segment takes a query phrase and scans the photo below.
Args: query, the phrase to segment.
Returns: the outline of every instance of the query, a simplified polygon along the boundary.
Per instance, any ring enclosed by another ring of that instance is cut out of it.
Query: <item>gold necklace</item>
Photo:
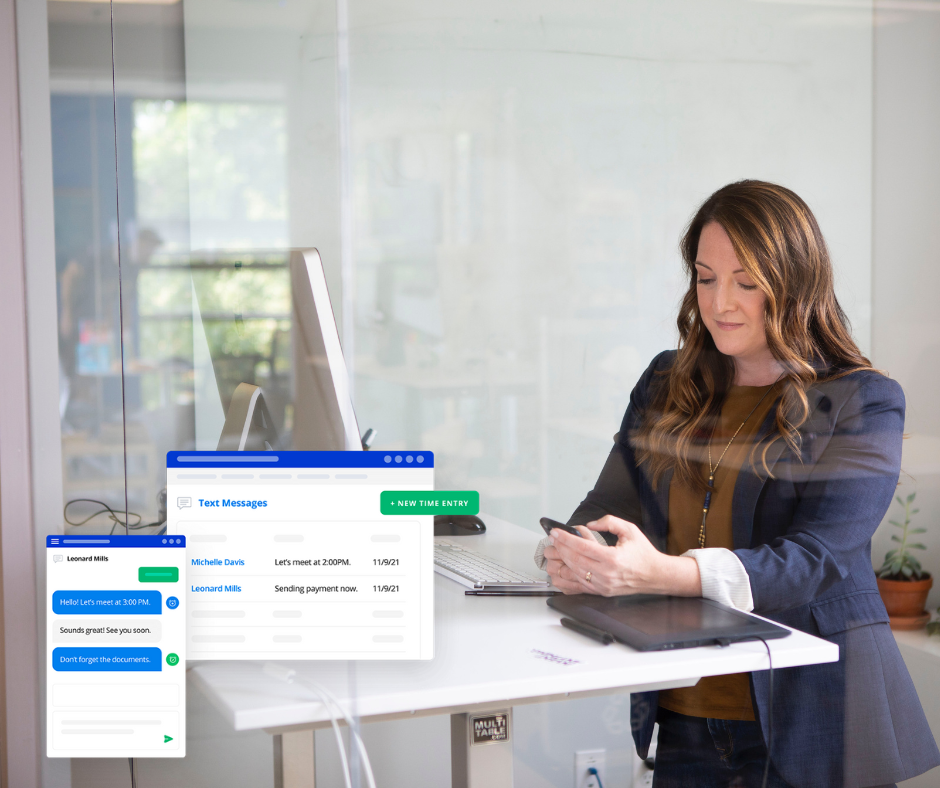
[[[706,520],[710,505],[715,475],[724,456],[744,426],[776,384],[776,382],[770,386],[737,429],[719,457],[718,462],[712,465],[711,438],[708,442],[708,453],[709,473],[708,488],[703,505],[703,512],[698,541],[698,545],[700,549],[705,547],[705,538]]]

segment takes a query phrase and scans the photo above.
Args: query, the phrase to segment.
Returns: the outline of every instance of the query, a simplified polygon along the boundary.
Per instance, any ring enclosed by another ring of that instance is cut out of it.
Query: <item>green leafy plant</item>
[[[924,579],[929,575],[923,571],[920,563],[912,554],[911,550],[927,550],[926,546],[922,543],[909,541],[912,535],[926,533],[926,528],[911,528],[912,515],[918,513],[920,509],[911,509],[916,493],[912,493],[904,499],[900,496],[895,497],[897,501],[904,509],[904,523],[891,519],[889,524],[901,529],[901,535],[893,534],[890,539],[900,545],[886,554],[884,563],[877,573],[879,578],[891,580],[912,581]]]
[[[926,627],[926,631],[929,636],[936,635],[940,635],[940,620],[934,620],[927,623]],[[940,608],[938,608],[937,612],[940,613]]]

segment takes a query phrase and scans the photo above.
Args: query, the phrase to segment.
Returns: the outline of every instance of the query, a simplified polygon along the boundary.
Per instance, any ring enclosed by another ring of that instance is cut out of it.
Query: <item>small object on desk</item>
[[[484,523],[479,517],[472,515],[434,515],[434,536],[441,536],[481,535],[487,531]]]
[[[614,642],[613,636],[609,633],[585,623],[576,621],[566,617],[561,618],[561,624],[565,627],[595,640],[605,645],[609,645]]]

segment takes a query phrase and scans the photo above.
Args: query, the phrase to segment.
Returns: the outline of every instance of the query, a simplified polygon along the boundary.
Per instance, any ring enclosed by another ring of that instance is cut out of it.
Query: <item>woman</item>
[[[834,293],[832,269],[825,243],[810,208],[793,192],[767,182],[744,181],[721,188],[699,208],[680,245],[690,282],[678,315],[679,349],[657,355],[634,389],[618,437],[596,485],[568,521],[596,539],[582,539],[555,529],[535,557],[564,592],[615,595],[653,593],[704,597],[756,613],[840,645],[840,662],[775,671],[771,785],[801,788],[890,785],[940,764],[940,756],[889,627],[871,564],[870,540],[892,500],[899,477],[905,402],[900,386],[873,368],[856,346]],[[761,785],[769,709],[767,671],[702,679],[695,687],[633,695],[634,742],[645,758],[656,720],[660,726],[653,786],[657,788]]]

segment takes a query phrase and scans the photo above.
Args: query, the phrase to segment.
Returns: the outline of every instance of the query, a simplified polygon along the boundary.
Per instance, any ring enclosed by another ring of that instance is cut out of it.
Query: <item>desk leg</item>
[[[499,712],[471,714],[461,713],[451,715],[451,740],[452,788],[513,788],[513,769],[511,732],[512,709]]]
[[[279,734],[274,736],[274,788],[315,788],[315,732],[311,730]]]

